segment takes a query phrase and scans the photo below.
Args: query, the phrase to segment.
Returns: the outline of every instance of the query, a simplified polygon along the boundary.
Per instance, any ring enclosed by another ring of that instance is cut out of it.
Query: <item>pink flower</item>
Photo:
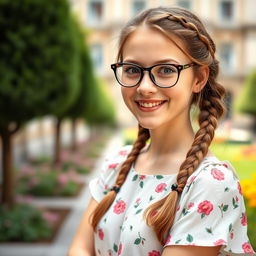
[[[242,191],[241,186],[239,180],[237,183],[238,190],[241,195],[242,195]]]
[[[126,203],[122,200],[121,200],[117,202],[114,207],[114,213],[119,214],[123,213],[126,207]]]
[[[43,217],[48,223],[52,225],[52,224],[57,223],[55,222],[59,219],[59,215],[56,213],[46,211],[46,212],[43,213]]]
[[[194,203],[192,202],[190,203],[189,204],[187,207],[189,209],[193,207],[194,205]]]
[[[237,196],[236,195],[235,201],[238,202],[239,200]]]
[[[233,239],[234,235],[233,233],[230,233],[230,238]]]
[[[139,178],[141,180],[145,179],[146,176],[144,175],[140,175]]]
[[[245,253],[254,253],[254,252],[251,245],[248,243],[246,242],[242,244],[242,249],[243,249]]]
[[[214,244],[215,246],[222,245],[226,243],[226,241],[222,239],[220,239],[214,242]]]
[[[138,203],[141,201],[140,197],[139,199],[138,197],[135,202]]]
[[[118,163],[113,163],[108,166],[109,169],[113,169],[117,167]]]
[[[60,174],[57,179],[59,184],[64,185],[66,185],[68,183],[69,179],[67,175],[65,174]]]
[[[119,150],[119,155],[126,156],[127,155],[127,151],[125,150],[121,150],[120,152]]]
[[[155,250],[153,250],[147,254],[149,255],[147,256],[160,256],[160,252]]]
[[[242,213],[241,224],[244,226],[248,225],[247,224],[247,218],[246,213]]]
[[[122,251],[122,243],[120,242],[118,249],[118,255],[120,255]]]
[[[171,234],[168,235],[165,245],[166,243],[168,245],[171,239]]]
[[[189,181],[188,183],[190,184],[194,181],[197,176],[192,176]]]
[[[104,233],[102,229],[99,229],[98,232],[99,239],[102,240],[104,239]]]
[[[180,204],[177,208],[177,211],[181,210],[180,209]]]
[[[106,190],[108,189],[108,185],[106,184],[104,187],[105,191]]]
[[[224,173],[219,170],[215,168],[214,167],[211,171],[211,173],[214,178],[215,179],[220,180],[224,180]]]
[[[200,213],[207,215],[211,214],[210,213],[213,209],[213,205],[210,201],[206,200],[202,202],[198,205],[198,210],[196,210]]]
[[[165,188],[167,185],[166,183],[162,183],[158,184],[155,190],[157,193],[162,192]]]

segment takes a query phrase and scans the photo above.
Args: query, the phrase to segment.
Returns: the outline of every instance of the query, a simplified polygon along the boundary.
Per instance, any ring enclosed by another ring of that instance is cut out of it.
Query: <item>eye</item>
[[[134,66],[124,66],[124,72],[130,75],[135,75],[140,73],[141,72],[139,68]]]
[[[158,73],[162,75],[169,75],[177,72],[177,69],[173,66],[159,66]]]

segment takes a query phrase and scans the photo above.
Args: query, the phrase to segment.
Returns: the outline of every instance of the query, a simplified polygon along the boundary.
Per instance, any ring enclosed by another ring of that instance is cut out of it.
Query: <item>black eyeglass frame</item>
[[[148,67],[143,67],[138,64],[134,63],[126,62],[119,62],[111,64],[111,69],[114,71],[115,77],[118,83],[122,86],[127,88],[131,88],[137,86],[142,80],[144,76],[144,71],[148,71],[151,81],[157,86],[161,88],[170,88],[176,85],[178,81],[180,76],[180,72],[185,69],[198,65],[199,64],[197,64],[193,62],[187,64],[181,65],[177,64],[163,63],[156,64]],[[157,66],[163,66],[161,65],[165,65],[174,66],[176,69],[177,67],[178,73],[177,80],[173,85],[169,86],[161,86],[159,85],[155,82],[153,74],[151,72],[152,69]],[[120,82],[117,76],[116,71],[118,67],[122,66],[123,65],[132,65],[138,67],[141,71],[141,76],[139,80],[136,84],[132,86],[128,86]]]

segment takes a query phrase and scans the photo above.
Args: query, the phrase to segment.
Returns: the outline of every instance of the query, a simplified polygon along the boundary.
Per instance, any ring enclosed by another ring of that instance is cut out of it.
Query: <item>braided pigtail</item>
[[[138,136],[136,141],[134,142],[133,147],[127,158],[123,164],[121,165],[119,173],[116,179],[116,182],[112,190],[108,192],[106,196],[102,199],[97,207],[91,216],[91,223],[94,230],[96,233],[96,228],[99,222],[102,217],[107,211],[111,205],[114,201],[117,194],[117,193],[125,181],[133,162],[136,160],[141,150],[146,144],[146,143],[150,136],[149,131],[149,130],[139,126]]]

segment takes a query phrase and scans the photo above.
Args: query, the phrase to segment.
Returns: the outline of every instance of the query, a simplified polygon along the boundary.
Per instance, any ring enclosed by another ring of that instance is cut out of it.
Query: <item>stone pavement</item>
[[[101,165],[104,156],[121,147],[123,142],[122,140],[121,133],[117,132],[111,139],[108,143],[101,156],[98,160],[92,173],[85,178],[84,177],[86,185],[85,185],[78,198],[67,199],[63,198],[49,198],[37,200],[36,199],[33,203],[37,205],[44,206],[52,206],[60,208],[65,208],[70,207],[71,211],[63,226],[55,240],[52,244],[39,244],[27,243],[25,244],[9,243],[0,244],[0,256],[66,256],[69,247],[78,226],[81,220],[84,210],[86,207],[90,197],[90,193],[87,186],[89,181],[93,178],[98,175]]]

